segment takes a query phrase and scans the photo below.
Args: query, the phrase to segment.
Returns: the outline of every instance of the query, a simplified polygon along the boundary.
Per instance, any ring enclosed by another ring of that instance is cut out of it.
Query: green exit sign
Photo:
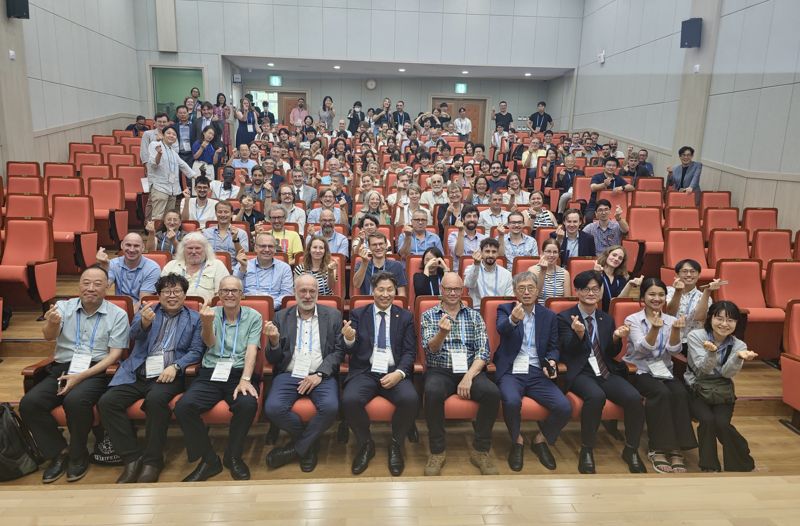
[[[269,77],[269,82],[270,86],[278,87],[282,86],[282,76],[278,75],[273,75]]]
[[[467,83],[455,83],[455,93],[459,94],[463,94],[467,93]]]

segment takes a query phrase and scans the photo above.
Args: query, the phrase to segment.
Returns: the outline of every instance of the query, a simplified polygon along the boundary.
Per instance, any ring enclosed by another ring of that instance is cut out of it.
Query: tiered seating
[[[0,282],[3,288],[3,295],[9,303],[19,306],[25,304],[25,297],[44,308],[46,303],[54,298],[56,294],[57,263],[53,256],[53,233],[50,219],[18,219],[10,218],[5,225],[6,235],[0,267]]]
[[[783,346],[785,351],[780,358],[783,400],[793,410],[792,421],[781,419],[782,423],[800,435],[800,299],[794,299],[786,307],[787,316],[783,334]]]

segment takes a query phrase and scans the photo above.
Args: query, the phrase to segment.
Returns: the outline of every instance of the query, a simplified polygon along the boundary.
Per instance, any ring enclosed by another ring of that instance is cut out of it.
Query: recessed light
[[[274,67],[275,64],[271,62],[266,64],[268,65],[266,66],[270,67]]]
[[[333,69],[338,70],[342,69],[340,65],[335,65],[334,64]]]
[[[526,77],[529,77],[533,75],[529,72],[528,72],[524,73],[525,78]]]
[[[401,72],[406,72],[406,69],[404,68],[398,68],[398,71]]]
[[[465,70],[464,69],[461,73],[465,75],[470,73],[468,72],[470,71]]]

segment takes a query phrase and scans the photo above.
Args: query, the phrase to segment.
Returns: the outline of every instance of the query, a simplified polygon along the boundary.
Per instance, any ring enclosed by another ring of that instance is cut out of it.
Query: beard
[[[477,221],[470,221],[465,223],[465,227],[469,230],[474,230],[476,229],[478,224]]]

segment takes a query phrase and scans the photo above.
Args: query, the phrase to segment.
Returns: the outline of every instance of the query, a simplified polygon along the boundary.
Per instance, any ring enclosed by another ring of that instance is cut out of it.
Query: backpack
[[[7,481],[19,478],[36,471],[43,458],[30,432],[9,403],[1,403],[0,408],[0,481]]]

